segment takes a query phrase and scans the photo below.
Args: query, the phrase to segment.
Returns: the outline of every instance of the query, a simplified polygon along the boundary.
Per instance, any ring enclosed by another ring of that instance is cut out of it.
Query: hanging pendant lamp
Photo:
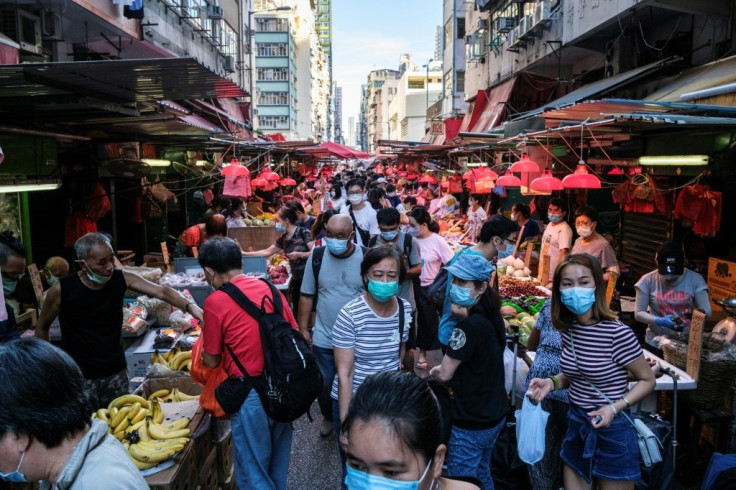
[[[563,186],[562,181],[558,178],[554,177],[549,169],[545,169],[543,175],[533,180],[530,185],[530,189],[537,191],[544,192],[550,192],[563,190]]]
[[[296,185],[296,181],[293,179],[289,177],[287,177],[280,181],[280,185],[285,186],[294,186]]]
[[[500,177],[498,179],[495,183],[496,186],[507,187],[521,187],[522,184],[519,178],[507,172],[507,174]]]
[[[513,164],[508,171],[515,173],[534,173],[539,172],[539,165],[535,162],[530,159],[526,153],[523,153],[521,159]]]
[[[594,189],[601,188],[601,183],[598,177],[589,173],[583,160],[580,160],[574,173],[563,178],[562,185],[565,189]]]

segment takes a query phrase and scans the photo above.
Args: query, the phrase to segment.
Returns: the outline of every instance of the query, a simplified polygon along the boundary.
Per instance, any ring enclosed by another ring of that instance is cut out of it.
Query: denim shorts
[[[621,415],[615,417],[608,427],[596,429],[592,427],[590,419],[585,410],[570,404],[568,415],[568,427],[562,447],[561,456],[563,462],[584,479],[588,484],[592,484],[592,478],[615,481],[631,481],[640,479],[639,450],[634,429],[629,421]]]

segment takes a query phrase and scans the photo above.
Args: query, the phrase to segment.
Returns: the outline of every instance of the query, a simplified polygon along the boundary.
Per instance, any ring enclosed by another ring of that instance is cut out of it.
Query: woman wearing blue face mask
[[[565,488],[590,489],[595,479],[601,489],[633,489],[635,481],[640,477],[639,462],[639,451],[633,426],[621,413],[642,400],[653,390],[655,382],[654,375],[633,332],[610,311],[605,300],[605,289],[601,268],[593,257],[586,254],[573,254],[562,260],[554,275],[551,303],[552,324],[562,333],[563,349],[560,364],[562,373],[546,378],[533,378],[529,384],[528,396],[536,402],[542,401],[552,390],[569,387],[568,427],[562,447],[561,456],[564,463],[563,476]],[[629,390],[629,379],[635,380],[636,384]]]
[[[292,306],[292,312],[297,316],[302,281],[307,260],[309,256],[311,238],[309,230],[297,225],[298,219],[296,210],[289,206],[283,206],[278,212],[274,224],[281,235],[272,246],[266,249],[250,252],[244,252],[243,256],[260,256],[269,257],[283,250],[289,262],[292,277],[289,287],[289,296]]]
[[[411,318],[411,304],[398,297],[400,283],[404,281],[406,273],[404,256],[393,245],[381,245],[370,249],[365,253],[361,266],[361,276],[367,292],[349,302],[340,310],[332,332],[333,348],[337,373],[332,386],[331,396],[333,400],[333,419],[335,423],[335,432],[339,435],[340,423],[345,418],[352,395],[367,376],[378,372],[399,370],[403,356]]]
[[[20,332],[17,329],[14,308],[4,299],[12,296],[14,297],[18,283],[25,275],[26,262],[25,257],[25,249],[22,243],[18,239],[14,237],[12,231],[7,231],[0,234],[0,275],[2,279],[3,294],[2,303],[0,303],[0,342],[7,341],[19,336]]]
[[[479,490],[479,482],[469,477],[456,480],[441,476],[443,463],[447,452],[447,440],[449,436],[449,395],[447,391],[408,372],[385,372],[369,376],[355,393],[343,425],[342,441],[346,448],[347,458],[347,487],[351,490],[395,489],[400,490]]]
[[[500,312],[500,299],[496,290],[488,285],[493,269],[486,258],[475,254],[462,254],[446,270],[454,276],[449,291],[452,315],[460,319],[452,332],[445,355],[440,365],[430,369],[430,375],[436,380],[450,384],[454,394],[452,406],[452,429],[448,447],[447,464],[447,474],[451,476],[466,475],[478,478],[487,490],[494,488],[491,474],[490,463],[494,444],[505,423],[506,405],[506,393],[504,383],[503,350],[505,345],[505,327]]]

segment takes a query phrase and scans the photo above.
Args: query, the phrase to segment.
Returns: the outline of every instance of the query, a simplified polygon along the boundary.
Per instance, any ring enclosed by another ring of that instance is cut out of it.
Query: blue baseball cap
[[[483,256],[473,253],[463,253],[456,259],[452,265],[444,267],[448,272],[463,280],[469,280],[486,281],[490,280],[492,272],[496,269]]]

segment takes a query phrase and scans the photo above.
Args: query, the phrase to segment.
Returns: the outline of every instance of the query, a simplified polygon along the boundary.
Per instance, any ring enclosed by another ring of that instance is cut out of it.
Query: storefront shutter
[[[623,212],[622,217],[622,246],[621,261],[632,266],[631,274],[638,280],[642,275],[655,269],[654,257],[660,245],[669,240],[672,235],[673,220],[671,216],[666,214]]]

